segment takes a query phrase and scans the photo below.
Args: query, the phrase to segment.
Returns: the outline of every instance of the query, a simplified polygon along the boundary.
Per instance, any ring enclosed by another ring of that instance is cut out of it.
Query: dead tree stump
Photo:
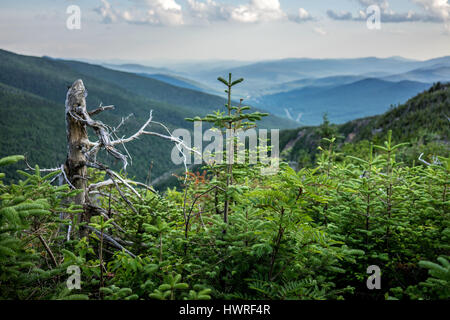
[[[86,98],[87,94],[82,80],[76,80],[69,89],[67,93],[65,105],[66,134],[67,138],[67,156],[64,168],[67,178],[74,188],[81,190],[79,194],[72,199],[75,204],[80,205],[86,208],[87,197],[86,193],[87,183],[87,168],[86,163],[87,161],[85,153],[89,145],[89,141],[86,124],[82,114],[87,113],[86,106]],[[89,218],[86,211],[78,216],[78,222],[88,222]]]
[[[143,135],[157,136],[174,142],[180,151],[184,148],[192,152],[200,153],[186,146],[182,140],[172,135],[167,127],[160,123],[154,123],[163,127],[169,133],[166,135],[145,130],[152,124],[152,112],[150,112],[149,118],[136,133],[127,138],[117,138],[114,132],[129,118],[123,119],[118,126],[113,128],[104,124],[100,121],[90,118],[104,111],[114,109],[114,106],[101,106],[89,112],[86,105],[87,91],[82,80],[76,80],[68,90],[66,97],[65,110],[67,145],[67,157],[64,165],[63,176],[72,189],[77,189],[81,191],[74,198],[66,200],[83,207],[83,212],[77,216],[77,223],[89,223],[92,215],[105,214],[104,210],[93,205],[88,195],[96,190],[113,184],[132,211],[137,212],[133,205],[119,188],[119,184],[124,186],[142,200],[141,196],[132,185],[138,185],[154,192],[153,188],[141,183],[124,179],[112,170],[97,161],[97,155],[100,150],[105,150],[109,155],[122,162],[124,171],[128,164],[127,155],[121,153],[116,147],[137,139]],[[89,185],[87,171],[88,167],[104,171],[110,178],[109,180]],[[98,139],[94,142],[89,141],[87,127],[93,130]],[[86,236],[90,227],[80,228],[79,237]],[[72,226],[75,227],[75,217],[71,216]],[[69,227],[67,239],[69,239],[71,231]],[[70,217],[62,215],[63,220]],[[184,164],[187,171],[186,163]]]

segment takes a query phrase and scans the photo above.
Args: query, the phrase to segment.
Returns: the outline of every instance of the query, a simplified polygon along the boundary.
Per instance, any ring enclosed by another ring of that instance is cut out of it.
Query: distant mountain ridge
[[[145,73],[136,73],[139,75],[164,82],[181,88],[189,89],[206,93],[213,94],[218,92],[200,83],[193,80],[187,79],[180,76],[172,76],[160,73],[151,74]]]
[[[429,88],[432,84],[405,80],[398,82],[393,82],[382,80],[375,78],[368,78],[340,85],[307,86],[302,88],[280,93],[264,96],[258,98],[258,105],[279,115],[286,114],[286,112],[294,116],[301,114],[301,119],[303,125],[316,125],[321,123],[323,113],[328,113],[330,120],[334,123],[343,123],[352,119],[379,114],[387,110],[390,105],[403,103],[408,99],[422,91]]]
[[[437,82],[441,81],[442,82],[450,81],[450,65],[444,64],[436,64],[438,65],[429,66],[417,69],[401,74],[393,75],[382,78],[383,80],[394,81],[399,81],[406,80],[424,82],[430,83]]]
[[[194,83],[198,90],[199,84],[210,84],[205,92],[218,94],[225,97],[220,84],[215,82],[218,74],[226,74],[230,71],[237,77],[242,77],[247,80],[235,90],[236,95],[246,98],[248,103],[291,120],[300,120],[299,124],[311,125],[320,123],[323,112],[328,112],[332,121],[342,123],[356,117],[378,114],[387,110],[391,104],[401,103],[439,81],[450,81],[450,56],[421,61],[400,57],[378,58],[374,57],[343,59],[292,58],[277,60],[270,60],[238,65],[230,62],[226,69],[214,68],[210,65],[192,64],[186,63],[179,75],[184,79],[179,84],[173,75],[158,75],[159,79],[188,88]],[[177,72],[173,64],[168,67],[173,72]],[[376,79],[380,81],[368,81],[357,83],[367,79]],[[348,91],[348,86],[352,87],[353,92]]]
[[[156,73],[165,74],[173,74],[175,73],[171,70],[167,68],[160,68],[148,66],[146,66],[138,64],[121,64],[119,65],[115,64],[111,64],[105,63],[107,64],[101,64],[101,66],[111,69],[119,71],[130,72],[135,73],[139,73],[158,74]]]

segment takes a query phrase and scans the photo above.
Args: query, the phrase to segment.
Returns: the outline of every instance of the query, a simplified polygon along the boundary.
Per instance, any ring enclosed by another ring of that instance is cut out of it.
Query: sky
[[[381,57],[400,56],[407,58],[424,60],[436,57],[450,55],[450,0],[190,0],[32,0],[0,0],[0,48],[23,54],[69,58],[101,60],[145,61],[230,60],[253,61],[299,57],[320,58],[347,58],[373,56]],[[375,4],[380,11],[380,29],[369,28],[367,20],[373,26],[375,11],[366,11]],[[77,21],[73,7],[79,8],[80,18],[80,28],[73,28]]]

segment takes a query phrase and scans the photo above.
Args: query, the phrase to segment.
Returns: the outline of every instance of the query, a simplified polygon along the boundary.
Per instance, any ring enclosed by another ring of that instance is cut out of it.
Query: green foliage
[[[128,288],[120,288],[114,285],[109,286],[111,287],[106,288],[104,287],[100,288],[100,290],[104,295],[104,299],[107,300],[136,300],[139,296],[135,294],[132,294],[132,289]]]
[[[16,172],[23,178],[16,183],[4,182],[8,175],[0,174],[0,299],[7,299],[203,300],[214,299],[241,299],[314,300],[359,298],[368,299],[449,299],[449,284],[450,216],[448,193],[450,161],[444,150],[435,149],[424,157],[429,163],[408,163],[403,156],[413,148],[395,135],[395,130],[388,130],[382,141],[364,142],[342,148],[342,140],[334,135],[337,131],[325,121],[321,129],[313,132],[320,146],[310,146],[315,149],[314,162],[296,171],[282,161],[278,171],[270,175],[261,175],[262,164],[208,164],[199,172],[188,172],[182,178],[182,189],[168,189],[165,194],[151,192],[136,185],[139,195],[127,188],[117,189],[109,184],[100,187],[91,203],[102,210],[93,210],[91,220],[85,225],[75,224],[79,214],[92,208],[74,206],[69,199],[81,191],[54,185],[60,171],[45,173],[36,166],[34,170]],[[207,121],[219,130],[235,130],[252,128],[265,115],[258,112],[248,113],[249,107],[232,104],[231,89],[243,80],[232,80],[231,74],[228,79],[218,78],[226,86],[229,97],[224,110],[191,120]],[[371,265],[378,265],[382,271],[382,290],[369,291],[366,286],[367,267]],[[68,289],[68,266],[79,266],[81,274],[80,289]],[[89,169],[88,184],[105,181],[105,172]],[[12,156],[0,159],[2,170],[23,160],[23,156]],[[72,238],[79,233],[74,230],[67,241],[67,225],[88,229],[84,238]]]
[[[431,288],[435,298],[442,299],[450,299],[450,262],[444,257],[440,257],[436,260],[441,264],[434,263],[429,261],[420,261],[419,264],[420,266],[429,270],[430,277],[421,285]]]
[[[181,278],[180,274],[175,275],[177,276],[170,275],[166,278],[164,283],[159,286],[154,292],[149,295],[152,299],[164,300],[168,298],[171,300],[175,300],[175,292],[178,291],[187,290],[190,286],[186,283],[180,282]]]
[[[21,172],[26,180],[20,180],[18,184],[6,185],[0,180],[0,284],[0,299],[39,299],[78,298],[63,291],[63,287],[55,287],[58,282],[58,278],[65,274],[65,263],[60,264],[64,249],[57,245],[60,240],[58,226],[64,222],[59,219],[59,213],[62,212],[74,214],[79,212],[75,206],[61,203],[62,198],[74,196],[78,191],[70,191],[68,186],[54,187],[49,183],[59,172],[53,172],[43,176],[37,165],[35,171],[31,173]],[[23,156],[12,156],[0,159],[0,165],[11,165],[19,161],[23,160]]]

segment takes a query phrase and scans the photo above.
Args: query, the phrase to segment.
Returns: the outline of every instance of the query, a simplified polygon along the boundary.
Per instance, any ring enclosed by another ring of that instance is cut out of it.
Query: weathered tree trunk
[[[104,187],[108,185],[114,185],[122,197],[134,212],[136,210],[119,188],[119,183],[129,189],[141,199],[140,194],[129,184],[129,180],[124,179],[106,166],[97,162],[96,157],[101,148],[114,158],[123,162],[123,168],[126,169],[128,163],[127,156],[121,153],[115,146],[122,145],[137,139],[142,135],[154,135],[175,142],[177,146],[181,145],[193,152],[198,152],[184,145],[183,141],[171,135],[167,127],[159,123],[170,135],[164,135],[159,133],[146,131],[147,127],[152,123],[152,112],[146,123],[133,135],[127,138],[113,140],[112,135],[123,123],[127,119],[123,119],[118,127],[112,129],[101,122],[90,118],[104,111],[114,109],[114,106],[102,106],[92,111],[88,112],[86,105],[87,92],[82,80],[76,80],[68,90],[66,97],[65,110],[67,145],[67,157],[64,166],[64,178],[71,187],[82,191],[76,197],[66,200],[83,207],[83,213],[78,215],[77,224],[90,221],[91,215],[99,213],[92,204],[89,197],[89,192],[96,188]],[[88,186],[87,166],[103,170],[109,175],[110,180]],[[98,139],[96,142],[91,142],[88,137],[87,127],[93,130]],[[80,237],[86,236],[90,227],[80,228]],[[72,226],[75,227],[74,219],[72,215]],[[146,185],[133,182],[149,189]],[[63,219],[69,218],[63,215]],[[70,227],[68,237],[70,236]]]
[[[83,190],[72,201],[76,204],[85,207],[85,212],[78,216],[78,222],[84,222],[89,221],[88,212],[86,212],[86,201],[87,176],[86,157],[84,153],[89,146],[89,142],[86,125],[82,115],[86,112],[86,90],[82,81],[77,79],[69,89],[67,93],[65,105],[66,132],[67,138],[67,156],[64,168],[68,179],[75,189]]]

